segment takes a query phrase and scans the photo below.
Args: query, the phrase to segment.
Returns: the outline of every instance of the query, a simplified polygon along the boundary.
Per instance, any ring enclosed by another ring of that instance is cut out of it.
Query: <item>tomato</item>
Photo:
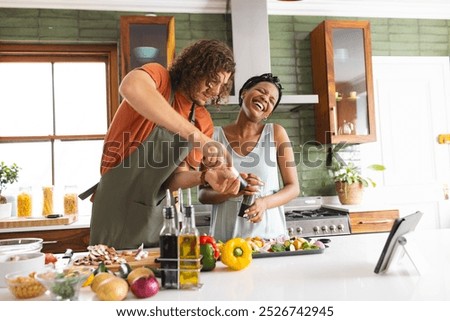
[[[51,253],[45,253],[45,264],[55,263],[57,262],[57,258]]]

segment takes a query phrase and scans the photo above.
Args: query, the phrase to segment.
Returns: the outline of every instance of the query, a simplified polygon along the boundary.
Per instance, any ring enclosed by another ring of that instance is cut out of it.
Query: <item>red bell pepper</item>
[[[220,251],[219,248],[218,248],[215,240],[214,237],[207,235],[204,235],[200,236],[200,245],[205,244],[211,244],[214,250],[214,257],[216,260],[218,259],[220,255]]]

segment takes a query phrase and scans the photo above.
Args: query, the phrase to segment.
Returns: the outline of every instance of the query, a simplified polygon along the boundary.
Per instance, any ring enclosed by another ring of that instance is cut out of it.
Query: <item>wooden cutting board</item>
[[[71,224],[76,221],[77,221],[78,215],[64,215],[63,217],[57,218],[33,217],[13,217],[2,219],[0,219],[0,228],[10,228],[29,227],[42,226],[65,225]]]
[[[159,250],[154,250],[150,251],[146,250],[148,251],[148,256],[139,260],[135,260],[135,256],[126,256],[122,257],[125,258],[127,262],[133,269],[139,267],[146,266],[144,267],[158,268],[160,267],[160,263],[156,262],[156,259],[160,257],[160,253]],[[120,269],[120,264],[108,264],[110,265],[106,265],[107,269],[111,271],[116,272]],[[75,260],[80,257],[84,257],[82,256],[77,256],[73,258]],[[89,266],[92,267],[96,267],[94,266]],[[86,265],[82,265],[80,266],[84,266]],[[76,265],[79,266],[81,265]]]
[[[148,256],[147,257],[137,261],[135,260],[134,256],[125,257],[127,261],[127,262],[133,269],[139,267],[146,266],[144,267],[159,268],[161,264],[156,262],[156,259],[160,257],[160,252],[158,251],[154,251],[156,252],[148,252]],[[120,264],[114,264],[110,265],[105,266],[110,270],[114,272],[118,271],[120,267]]]

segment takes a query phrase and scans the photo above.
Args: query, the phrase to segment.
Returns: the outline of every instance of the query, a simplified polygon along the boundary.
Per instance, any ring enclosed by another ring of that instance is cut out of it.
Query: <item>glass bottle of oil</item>
[[[171,199],[169,189],[166,192],[166,204],[163,209],[164,223],[160,233],[160,246],[161,268],[161,281],[162,287],[169,289],[178,289],[178,229],[176,228],[174,216],[175,212],[174,208],[171,204]]]
[[[180,288],[182,289],[199,288],[200,266],[200,253],[199,232],[195,224],[195,217],[194,208],[191,202],[191,194],[189,188],[188,193],[188,203],[184,208],[184,214],[183,225],[179,235],[179,249],[180,269],[179,280]]]

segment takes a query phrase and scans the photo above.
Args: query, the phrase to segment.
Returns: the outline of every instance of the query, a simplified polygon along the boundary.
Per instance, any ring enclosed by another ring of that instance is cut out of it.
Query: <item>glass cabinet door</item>
[[[365,67],[363,39],[363,33],[361,29],[349,29],[337,28],[332,31],[334,52],[335,90],[337,122],[337,131],[339,135],[367,135],[369,132],[369,128],[367,110],[367,91]]]
[[[319,102],[316,107],[316,136],[318,141],[322,143],[337,143],[341,142],[356,143],[376,141],[373,105],[373,93],[369,23],[365,21],[323,21],[311,34],[312,65],[314,90],[319,96]]]

